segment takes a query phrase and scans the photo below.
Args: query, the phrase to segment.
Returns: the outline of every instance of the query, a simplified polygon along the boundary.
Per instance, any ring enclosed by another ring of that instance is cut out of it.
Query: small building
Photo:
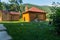
[[[26,5],[25,9],[25,13],[24,11],[22,17],[24,21],[28,22],[35,21],[41,21],[39,20],[44,21],[46,20],[46,12],[35,7],[33,7],[29,9],[28,8]]]
[[[18,21],[20,18],[20,13],[18,12],[10,12],[10,20],[13,21]]]
[[[0,21],[18,21],[20,18],[20,13],[19,12],[15,12],[11,11],[12,12],[5,11],[1,11],[0,9],[0,13],[1,17],[0,15]]]

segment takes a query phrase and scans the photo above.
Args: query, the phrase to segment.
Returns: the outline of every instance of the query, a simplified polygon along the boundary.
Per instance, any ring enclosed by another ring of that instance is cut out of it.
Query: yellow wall
[[[25,22],[30,22],[29,13],[25,13],[24,15],[23,13],[23,21],[24,19],[25,17]]]

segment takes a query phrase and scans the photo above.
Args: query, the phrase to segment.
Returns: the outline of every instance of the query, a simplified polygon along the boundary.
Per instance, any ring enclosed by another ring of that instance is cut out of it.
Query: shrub
[[[56,28],[57,33],[60,34],[60,8],[56,8],[56,11],[53,17],[53,24]]]

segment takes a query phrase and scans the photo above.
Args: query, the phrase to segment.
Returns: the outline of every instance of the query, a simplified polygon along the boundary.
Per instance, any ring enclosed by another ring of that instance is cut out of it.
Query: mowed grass
[[[55,35],[53,31],[49,31],[52,30],[54,30],[54,27],[53,26],[49,26],[45,23],[34,23],[36,22],[32,23],[28,23],[24,22],[26,23],[4,23],[4,25],[7,29],[7,31],[9,34],[9,36],[10,34],[13,39],[14,40],[60,40],[60,37],[56,35]]]

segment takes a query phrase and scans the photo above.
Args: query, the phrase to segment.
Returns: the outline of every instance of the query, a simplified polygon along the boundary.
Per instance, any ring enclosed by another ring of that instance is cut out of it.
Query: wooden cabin
[[[11,21],[18,21],[20,18],[20,13],[18,12],[10,12],[10,17]]]
[[[33,7],[29,9],[28,9],[27,5],[25,8],[25,12],[23,12],[23,17],[22,15],[23,20],[27,22],[36,21],[36,20],[39,21],[45,21],[46,19],[46,12],[35,7]]]
[[[1,14],[0,19],[2,21],[18,21],[20,18],[20,13],[19,12],[15,12],[11,11],[12,12],[4,11],[0,11],[0,16]]]

